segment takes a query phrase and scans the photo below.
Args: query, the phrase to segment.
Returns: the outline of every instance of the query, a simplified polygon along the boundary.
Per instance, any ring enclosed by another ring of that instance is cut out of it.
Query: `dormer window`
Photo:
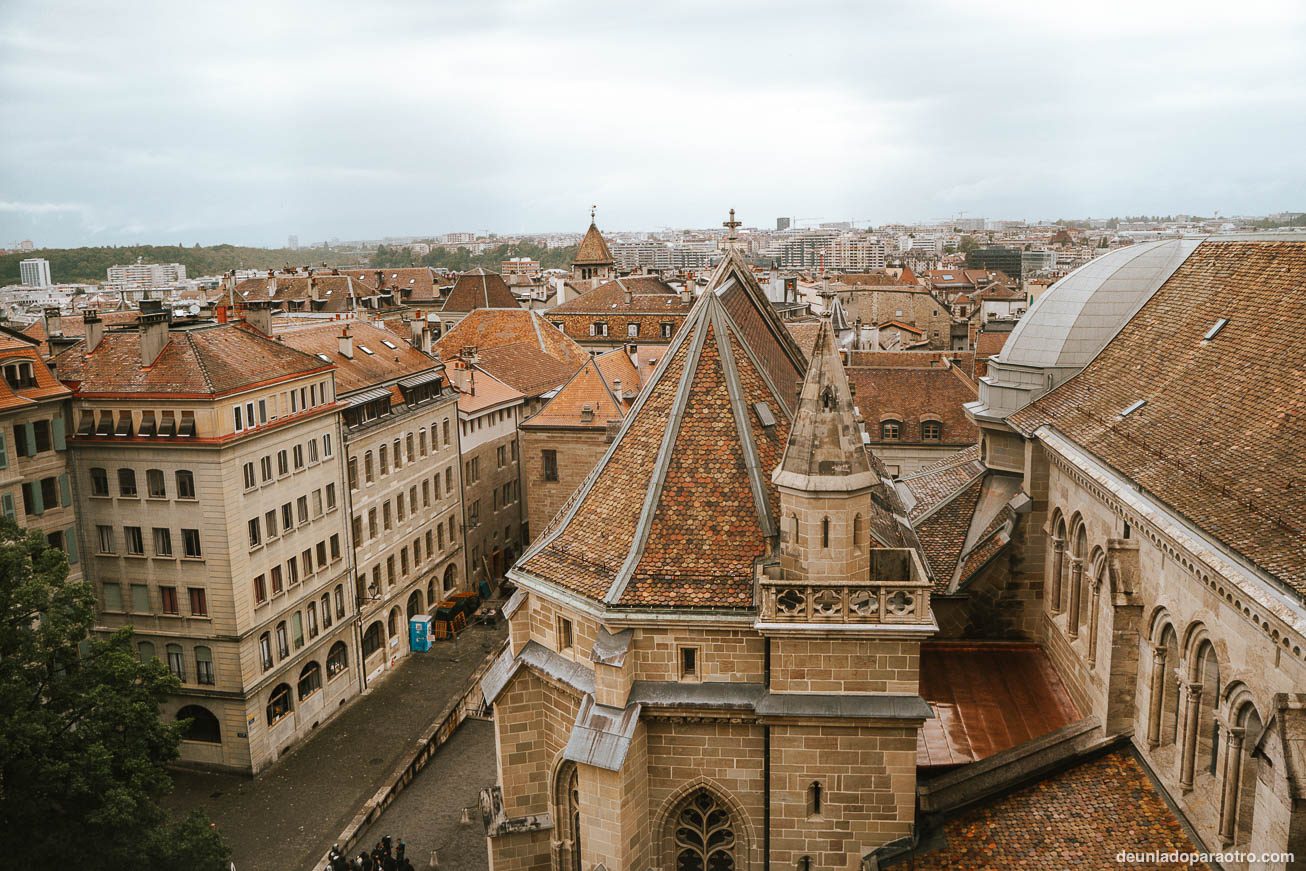
[[[921,425],[921,433],[923,441],[941,441],[942,433],[942,423],[937,420],[924,420]]]
[[[901,439],[901,421],[893,419],[887,419],[880,422],[880,437],[882,441],[896,441]]]
[[[3,369],[4,377],[10,388],[17,389],[34,388],[36,384],[32,363],[25,361],[17,361],[4,364]]]

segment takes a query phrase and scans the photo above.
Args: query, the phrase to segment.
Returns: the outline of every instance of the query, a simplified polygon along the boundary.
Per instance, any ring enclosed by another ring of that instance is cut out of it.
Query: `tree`
[[[979,249],[980,245],[972,236],[966,235],[960,238],[958,246],[958,250],[962,253],[968,256]]]
[[[164,765],[177,757],[183,723],[162,724],[157,707],[179,684],[158,662],[143,663],[133,654],[130,627],[106,637],[91,637],[95,602],[89,584],[69,581],[65,555],[38,534],[21,530],[6,518],[0,522],[0,850],[12,867],[88,868],[121,871],[143,869],[227,871],[231,855],[215,830],[198,814],[176,824],[169,821],[158,800],[173,785]]]

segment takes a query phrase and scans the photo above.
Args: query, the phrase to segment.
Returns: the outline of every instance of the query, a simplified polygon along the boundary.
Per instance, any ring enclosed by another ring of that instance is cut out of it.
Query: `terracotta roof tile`
[[[791,322],[785,322],[786,328],[806,357],[811,358],[814,349],[820,326],[819,322]]]
[[[931,444],[952,445],[968,445],[978,441],[978,430],[966,416],[963,405],[977,398],[976,386],[954,368],[891,368],[850,366],[847,370],[849,379],[855,388],[855,399],[866,425],[872,444],[922,444],[922,421],[928,418],[937,419],[942,425],[942,440]],[[887,418],[901,422],[901,437],[895,441],[881,441],[879,424]]]
[[[521,307],[500,274],[478,268],[459,275],[443,304],[442,311],[454,313],[466,312],[486,308],[498,308],[515,309]]]
[[[337,395],[341,396],[418,373],[444,369],[441,363],[396,337],[390,330],[355,321],[344,324],[339,322],[317,323],[307,326],[289,326],[275,331],[274,336],[285,345],[316,357],[325,356],[336,368],[335,378]],[[340,353],[340,335],[346,326],[351,333],[354,349],[352,360]],[[364,346],[374,353],[366,353]]]
[[[282,273],[271,276],[246,279],[237,283],[231,293],[220,287],[210,294],[210,299],[216,303],[227,301],[230,295],[238,303],[266,301],[299,311],[338,313],[352,311],[362,307],[360,301],[381,297],[381,292],[374,285],[347,275],[324,272],[291,274]],[[389,302],[383,297],[379,304],[384,308]]]
[[[531,345],[558,363],[565,365],[566,371],[545,389],[551,389],[566,380],[589,358],[589,354],[575,342],[535,312],[522,309],[481,308],[471,312],[457,323],[455,327],[435,342],[434,349],[445,361],[457,358],[464,347],[475,347],[478,354],[494,349],[524,345]],[[529,372],[521,375],[529,378]]]
[[[575,265],[612,265],[614,261],[613,257],[605,240],[595,223],[592,222],[587,230],[578,247],[573,263]]]
[[[926,518],[914,524],[916,532],[935,577],[934,589],[937,594],[947,592],[963,548],[982,489],[982,480],[978,477]]]
[[[549,310],[549,314],[599,314],[604,315],[616,313],[647,314],[686,313],[692,305],[692,301],[682,301],[674,289],[655,276],[630,276],[606,282]],[[628,291],[631,295],[631,301],[626,303],[625,296]]]
[[[538,341],[526,341],[513,344],[477,349],[477,366],[527,396],[535,397],[559,387],[575,375],[579,365],[573,360],[560,360],[541,349]]]
[[[1306,447],[1306,322],[1299,309],[1300,288],[1306,283],[1306,241],[1207,240],[1197,248],[1082,372],[1010,418],[1011,423],[1027,434],[1046,424],[1304,597],[1306,592],[1306,483],[1301,470]],[[1229,320],[1210,340],[1203,339],[1220,319]],[[1124,417],[1121,412],[1140,401],[1147,403]]]
[[[379,268],[374,267],[358,268],[340,269],[342,274],[346,274],[358,281],[368,283],[377,288],[398,290],[394,301],[409,304],[436,303],[440,298],[439,289],[442,283],[432,267],[401,267]]]
[[[984,464],[980,461],[978,445],[971,445],[944,459],[924,467],[916,472],[899,479],[898,486],[907,490],[911,498],[910,517],[914,520],[929,511],[941,502],[981,475],[985,470]]]

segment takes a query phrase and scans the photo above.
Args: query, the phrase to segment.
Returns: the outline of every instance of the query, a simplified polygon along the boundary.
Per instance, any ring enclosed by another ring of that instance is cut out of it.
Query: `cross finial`
[[[591,205],[591,224],[595,223],[596,205]]]
[[[729,229],[729,239],[735,239],[737,235],[736,231],[739,226],[742,226],[742,222],[735,220],[735,208],[729,209],[729,220],[723,223],[724,227]]]

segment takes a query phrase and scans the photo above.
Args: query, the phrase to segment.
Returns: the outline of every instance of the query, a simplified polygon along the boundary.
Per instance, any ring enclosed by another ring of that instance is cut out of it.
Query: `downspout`
[[[770,826],[771,808],[771,737],[769,724],[763,724],[763,768],[764,790],[763,821],[763,871],[770,871],[770,842],[771,830]],[[770,692],[771,666],[771,638],[767,636],[764,654],[764,687]]]

